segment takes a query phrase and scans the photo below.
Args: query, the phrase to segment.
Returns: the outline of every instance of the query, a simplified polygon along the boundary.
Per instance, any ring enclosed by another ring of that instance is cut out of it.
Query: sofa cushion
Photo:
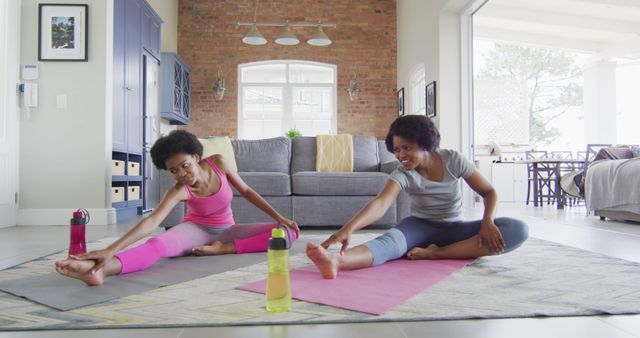
[[[290,165],[291,153],[291,144],[290,140],[284,137],[279,137],[275,138],[254,140],[232,140],[236,162],[239,172],[278,172],[288,174]]]
[[[240,172],[239,175],[250,187],[262,196],[287,196],[291,195],[291,186],[289,176],[288,174],[276,172]],[[232,186],[233,192],[235,196],[240,196],[239,192]]]
[[[354,161],[354,172],[374,172],[378,171],[380,162],[379,158],[377,142],[376,138],[373,136],[354,136],[353,139]]]
[[[354,164],[354,172],[374,172],[378,171],[379,165],[377,139],[373,136],[353,136]],[[292,139],[291,173],[294,174],[298,172],[309,171],[315,171],[316,167],[316,156],[317,152],[316,143],[316,137],[311,137],[299,136]]]
[[[382,141],[378,141],[378,152],[380,160],[380,166],[379,171],[390,174],[394,170],[400,165],[399,161],[396,159],[395,155],[389,152],[386,147],[385,141],[381,140]]]
[[[598,151],[594,159],[594,161],[605,159],[608,160],[624,159],[628,159],[633,158],[633,153],[630,148],[626,147],[606,147],[608,148],[603,148]]]
[[[371,200],[371,196],[293,196],[293,215],[294,219],[298,224],[308,226],[342,226],[347,222],[367,203]],[[396,226],[397,222],[396,206],[395,205],[388,209],[382,217],[370,225]]]
[[[316,141],[315,137],[298,136],[291,140],[292,157],[291,158],[291,174],[303,171],[315,171],[316,165],[316,155],[317,157]]]
[[[292,190],[294,195],[321,196],[375,196],[380,191],[387,181],[389,176],[385,173],[371,172],[347,173],[324,173],[311,171],[297,173],[292,175]]]

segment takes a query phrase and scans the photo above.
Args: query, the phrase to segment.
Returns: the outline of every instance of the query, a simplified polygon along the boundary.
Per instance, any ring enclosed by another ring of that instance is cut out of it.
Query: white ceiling
[[[615,58],[640,58],[640,0],[489,0],[473,17],[475,38],[559,48],[591,53],[598,58],[608,59]]]

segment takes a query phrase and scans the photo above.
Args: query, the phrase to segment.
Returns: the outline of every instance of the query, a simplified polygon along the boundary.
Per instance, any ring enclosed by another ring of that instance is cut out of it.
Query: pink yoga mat
[[[474,261],[473,259],[459,260],[423,260],[413,261],[402,259],[385,263],[377,267],[348,271],[340,271],[337,278],[332,280],[324,279],[315,267],[312,266],[291,270],[292,297],[301,300],[350,310],[379,315],[411,298],[426,289],[431,287]],[[261,293],[265,293],[266,280],[237,287],[237,289]]]

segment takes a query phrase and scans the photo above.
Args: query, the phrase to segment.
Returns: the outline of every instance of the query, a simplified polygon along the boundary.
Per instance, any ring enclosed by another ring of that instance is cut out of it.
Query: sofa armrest
[[[395,170],[399,165],[400,164],[399,161],[394,159],[395,160],[391,161],[380,163],[380,172],[384,172],[388,174],[389,174]]]

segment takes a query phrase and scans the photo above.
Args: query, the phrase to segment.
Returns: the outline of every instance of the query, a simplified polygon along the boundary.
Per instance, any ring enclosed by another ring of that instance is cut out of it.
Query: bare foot
[[[308,242],[306,251],[307,255],[318,269],[321,273],[324,278],[328,279],[332,279],[336,278],[339,268],[339,261],[340,259],[338,254],[328,252],[325,248],[319,245],[312,242]]]
[[[435,252],[440,249],[437,245],[433,244],[432,244],[425,248],[416,247],[410,250],[407,254],[407,258],[411,260],[426,259],[435,259]]]
[[[90,286],[98,286],[102,284],[104,279],[104,273],[102,269],[92,274],[90,271],[96,263],[91,260],[64,259],[55,263],[55,268],[57,272],[65,276],[81,280]]]
[[[236,252],[235,244],[233,242],[227,243],[223,243],[219,241],[215,241],[210,245],[203,246],[199,246],[192,248],[192,253],[199,256],[216,255],[231,254],[235,254]]]

